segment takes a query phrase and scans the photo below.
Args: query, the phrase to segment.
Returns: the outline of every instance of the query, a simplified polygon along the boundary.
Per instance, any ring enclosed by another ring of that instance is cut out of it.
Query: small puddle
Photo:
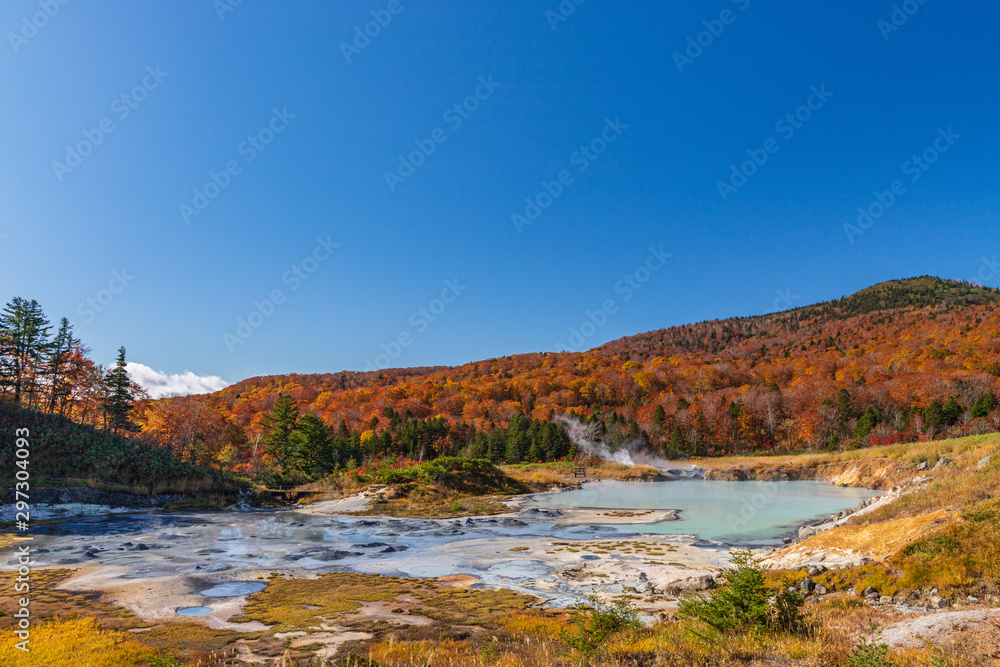
[[[186,608],[180,608],[176,610],[177,615],[190,616],[198,616],[210,613],[213,611],[211,607],[188,607]]]
[[[231,597],[247,595],[261,591],[265,588],[265,583],[247,582],[227,582],[229,583],[220,584],[208,589],[198,592],[202,595],[209,597]]]

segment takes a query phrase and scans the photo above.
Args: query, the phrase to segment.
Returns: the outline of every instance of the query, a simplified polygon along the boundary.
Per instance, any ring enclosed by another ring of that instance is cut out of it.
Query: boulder
[[[829,592],[827,588],[825,586],[821,585],[817,585],[814,590],[813,592],[817,595],[825,595]]]
[[[927,469],[928,465],[926,461],[924,461],[917,464],[916,469],[919,471],[924,471]]]
[[[977,470],[982,470],[990,464],[992,460],[992,455],[982,458],[977,464]]]
[[[952,461],[947,457],[942,457],[935,465],[933,469],[936,470],[944,468],[951,465]]]
[[[931,598],[930,603],[931,607],[935,609],[941,609],[949,605],[948,604],[947,601],[943,598],[937,595],[935,595]]]

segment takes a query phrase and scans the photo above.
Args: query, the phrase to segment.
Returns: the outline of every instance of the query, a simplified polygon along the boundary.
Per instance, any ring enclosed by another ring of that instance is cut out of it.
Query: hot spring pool
[[[526,506],[550,509],[681,510],[681,520],[638,526],[619,526],[619,530],[625,532],[695,535],[700,539],[747,545],[763,545],[777,543],[801,524],[854,507],[861,501],[877,496],[880,492],[862,488],[838,487],[824,482],[804,481],[774,482],[737,482],[692,479],[661,482],[629,482],[607,481],[585,483],[581,489],[534,496]]]

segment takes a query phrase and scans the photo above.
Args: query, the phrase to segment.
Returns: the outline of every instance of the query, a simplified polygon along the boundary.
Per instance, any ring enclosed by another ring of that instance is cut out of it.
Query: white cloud
[[[151,398],[209,393],[220,390],[229,384],[217,376],[199,376],[189,371],[179,374],[168,375],[136,362],[127,362],[127,371],[132,380],[144,388],[149,394]]]

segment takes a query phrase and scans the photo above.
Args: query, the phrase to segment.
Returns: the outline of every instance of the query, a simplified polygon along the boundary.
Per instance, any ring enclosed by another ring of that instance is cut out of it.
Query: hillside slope
[[[210,407],[251,437],[279,394],[291,394],[299,407],[374,443],[371,454],[392,453],[391,441],[379,437],[394,421],[440,419],[446,438],[458,446],[471,432],[509,423],[519,413],[542,421],[568,414],[593,422],[593,435],[615,446],[626,441],[647,443],[653,449],[694,455],[820,448],[889,443],[997,430],[1000,424],[995,395],[1000,389],[1000,320],[996,308],[1000,291],[958,282],[925,277],[882,283],[842,299],[765,316],[727,319],[669,328],[619,339],[587,352],[525,354],[456,366],[312,375],[269,376],[242,381],[210,396],[160,401],[154,408],[182,399]]]

